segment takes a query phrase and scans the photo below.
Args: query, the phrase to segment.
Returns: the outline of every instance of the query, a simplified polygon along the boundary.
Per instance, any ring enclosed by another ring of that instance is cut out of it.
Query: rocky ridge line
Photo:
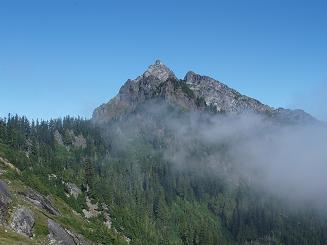
[[[160,61],[158,60],[141,75],[134,80],[129,80],[122,86],[117,95],[107,103],[102,105],[94,110],[92,120],[97,123],[105,123],[121,117],[126,114],[134,111],[136,107],[151,99],[161,99],[169,103],[191,111],[198,111],[209,110],[218,113],[235,113],[237,114],[246,112],[257,113],[282,121],[289,122],[315,122],[315,118],[301,110],[289,110],[281,108],[276,109],[264,104],[257,100],[242,94],[222,83],[210,77],[197,74],[191,71],[187,73],[183,80],[177,79],[174,73]]]

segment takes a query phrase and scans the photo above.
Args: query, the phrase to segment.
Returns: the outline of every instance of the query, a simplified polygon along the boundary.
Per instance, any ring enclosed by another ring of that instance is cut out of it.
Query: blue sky
[[[211,76],[238,90],[242,93],[258,99],[267,104],[277,107],[302,108],[320,118],[327,120],[327,93],[327,1],[257,0],[196,1],[172,0],[159,1],[69,0],[0,0],[0,116],[6,116],[9,112],[27,116],[31,118],[48,118],[68,115],[90,117],[94,108],[112,98],[127,79],[137,77],[158,57],[181,78],[190,70]]]

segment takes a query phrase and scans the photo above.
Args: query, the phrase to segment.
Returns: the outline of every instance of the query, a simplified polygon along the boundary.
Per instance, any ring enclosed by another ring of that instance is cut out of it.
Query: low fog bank
[[[195,141],[200,141],[202,145],[212,146],[216,145],[218,150],[212,152],[204,157],[206,163],[205,167],[209,167],[212,174],[224,174],[230,178],[234,178],[228,175],[238,176],[247,183],[264,191],[269,192],[295,204],[306,205],[321,209],[326,209],[327,199],[327,127],[323,124],[291,124],[285,125],[256,114],[246,113],[241,115],[217,116],[193,113],[189,115],[187,122],[166,117],[166,123],[181,143],[179,147],[175,147],[167,152],[166,157],[175,163],[177,167],[187,168],[190,163],[193,149],[191,148]]]
[[[326,149],[327,143],[327,131],[325,127],[314,125],[301,126],[276,126],[270,131],[264,132],[259,136],[249,134],[247,138],[239,142],[232,147],[230,154],[239,167],[241,175],[247,174],[251,179],[251,183],[258,185],[271,192],[292,201],[304,201],[312,204],[316,207],[321,208],[327,204],[327,180],[326,176],[327,170],[327,153]],[[257,175],[252,173],[258,173]]]
[[[288,124],[276,122],[265,116],[251,113],[246,113],[239,115],[215,115],[203,112],[199,113],[172,110],[170,106],[154,103],[146,105],[127,119],[117,122],[119,135],[116,146],[122,148],[128,148],[133,137],[146,136],[149,142],[165,142],[157,148],[164,152],[164,157],[178,169],[189,169],[196,164],[198,168],[207,168],[205,172],[212,175],[223,176],[236,185],[242,181],[253,187],[258,188],[262,191],[270,193],[289,201],[322,209],[326,209],[327,197],[327,129],[324,123],[308,124]]]

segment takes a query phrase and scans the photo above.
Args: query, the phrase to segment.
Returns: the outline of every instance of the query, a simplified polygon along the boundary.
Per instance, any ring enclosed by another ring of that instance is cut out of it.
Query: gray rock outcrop
[[[62,146],[65,146],[68,150],[70,146],[71,145],[75,148],[80,148],[85,149],[87,145],[87,143],[85,137],[81,134],[76,136],[73,131],[74,130],[69,130],[67,129],[64,134],[69,139],[68,142],[70,143],[69,145],[65,145],[64,138],[64,136],[60,134],[60,133],[57,129],[54,133],[54,138],[56,143]]]
[[[238,113],[250,112],[268,116],[276,121],[286,123],[312,123],[316,121],[315,118],[301,110],[292,110],[280,108],[276,109],[266,105],[255,99],[241,94],[237,91],[218,81],[210,77],[200,75],[191,71],[186,74],[184,79],[191,90],[199,97],[204,98],[206,105],[215,110],[216,112],[233,113],[240,114]]]
[[[87,143],[85,137],[83,135],[79,135],[74,137],[73,146],[76,148],[80,148],[85,149],[87,145]]]
[[[29,201],[35,205],[45,210],[49,213],[53,215],[60,215],[60,212],[54,206],[50,200],[39,193],[32,189],[28,189],[27,191],[19,193],[21,194]]]
[[[58,130],[57,129],[54,133],[54,138],[56,143],[62,146],[64,146],[64,145],[63,141],[62,136]]]
[[[98,203],[92,204],[92,203],[88,196],[86,198],[86,204],[88,208],[87,210],[85,209],[82,210],[84,214],[84,215],[87,219],[96,217],[101,214],[100,213],[98,210],[99,210],[98,205]]]
[[[65,188],[68,194],[74,197],[75,199],[78,198],[79,195],[83,193],[82,192],[80,188],[78,188],[76,184],[72,183],[66,183],[65,186]]]
[[[11,201],[11,196],[7,185],[4,181],[0,180],[0,223],[4,223],[7,220],[8,216],[8,211],[9,205]]]
[[[82,235],[73,233],[73,232],[64,228],[60,225],[54,221],[49,219],[48,222],[48,227],[49,233],[48,237],[49,239],[49,243],[52,245],[88,245],[93,244],[93,243],[84,238]]]
[[[173,72],[159,60],[156,60],[155,64],[149,66],[149,68],[144,72],[143,77],[144,78],[151,77],[149,76],[155,77],[161,81],[166,81],[169,77],[173,77],[176,78]],[[142,77],[140,77],[136,80],[138,80],[142,79]]]
[[[25,235],[29,237],[32,237],[33,235],[33,228],[35,223],[35,219],[33,213],[29,209],[22,207],[17,209],[16,209],[13,215],[11,224],[11,228],[17,232],[17,233]]]
[[[102,203],[103,215],[105,219],[104,223],[107,228],[110,229],[112,228],[112,220],[110,216],[108,206],[104,203]]]
[[[188,72],[184,79],[186,83],[195,94],[200,97],[204,98],[206,105],[210,106],[218,112],[242,112],[246,111],[257,112],[264,112],[273,110],[271,107],[267,106],[252,98],[242,95],[235,90],[230,88],[226,85],[214,79],[207,76],[202,76],[197,74],[193,72]]]

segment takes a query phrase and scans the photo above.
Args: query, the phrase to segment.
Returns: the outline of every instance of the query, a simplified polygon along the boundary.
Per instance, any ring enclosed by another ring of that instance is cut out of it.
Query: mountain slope
[[[119,94],[108,103],[95,110],[92,120],[68,117],[46,121],[28,121],[25,117],[11,116],[0,120],[0,214],[1,222],[0,231],[2,244],[47,244],[64,239],[67,244],[195,244],[327,244],[327,215],[325,210],[324,187],[316,189],[307,188],[310,184],[321,183],[317,180],[310,182],[301,176],[309,176],[312,172],[307,167],[304,175],[302,165],[316,166],[313,161],[320,158],[315,149],[324,145],[325,140],[314,143],[309,136],[322,133],[309,130],[315,119],[303,112],[272,108],[243,95],[213,79],[189,72],[183,80],[178,80],[171,70],[158,61],[141,76],[134,80],[128,80],[120,90]],[[290,155],[291,175],[284,159]],[[297,136],[290,140],[289,132]],[[303,126],[306,134],[299,133]],[[311,155],[304,154],[311,148]],[[25,235],[20,233],[24,227]]]
[[[233,141],[238,142],[241,138],[233,133],[231,137],[223,137],[227,142],[204,141],[201,137],[199,125],[210,130],[211,121],[204,117],[194,118],[194,114],[158,100],[159,105],[152,108],[153,100],[149,103],[137,107],[135,111],[119,119],[112,121],[106,128],[98,129],[91,122],[79,119],[68,118],[30,124],[25,118],[13,117],[0,121],[0,140],[1,172],[0,197],[1,217],[5,217],[0,228],[0,244],[49,244],[52,240],[64,239],[69,244],[75,244],[76,240],[94,242],[98,244],[165,244],[326,244],[327,225],[326,218],[311,208],[294,206],[292,202],[286,202],[259,188],[254,188],[246,178],[240,178],[233,170],[233,162],[228,153],[232,150],[229,145]],[[30,227],[26,236],[18,233],[21,228],[15,230],[10,227],[16,212],[21,213],[24,207],[23,215],[17,215]],[[198,124],[193,125],[194,121],[200,120]]]

